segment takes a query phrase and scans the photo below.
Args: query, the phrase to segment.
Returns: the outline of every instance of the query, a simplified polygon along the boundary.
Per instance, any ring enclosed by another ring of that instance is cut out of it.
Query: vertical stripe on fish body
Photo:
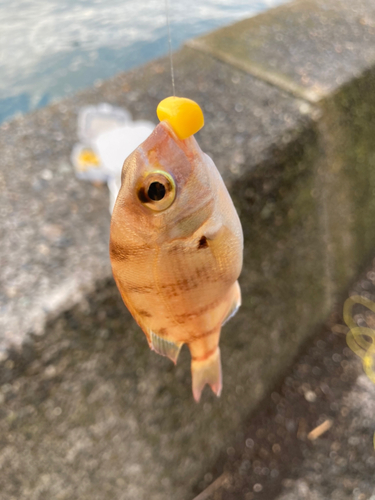
[[[152,349],[176,362],[181,346],[186,343],[191,351],[193,394],[198,402],[206,382],[218,396],[222,389],[219,341],[221,326],[240,307],[241,295],[237,280],[242,267],[243,234],[239,219],[231,199],[217,168],[209,157],[202,152],[193,136],[180,140],[167,121],[162,121],[148,138],[125,161],[122,172],[122,183],[112,216],[110,239],[110,256],[114,277],[125,304],[145,334]]]

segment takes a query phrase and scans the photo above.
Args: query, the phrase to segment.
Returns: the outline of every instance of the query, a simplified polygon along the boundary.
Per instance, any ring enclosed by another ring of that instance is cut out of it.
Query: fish
[[[212,159],[202,151],[193,135],[181,140],[169,120],[162,120],[147,139],[124,161],[121,177],[121,187],[113,210],[110,229],[110,257],[114,279],[126,306],[146,336],[150,348],[176,363],[182,346],[187,343],[191,357],[192,393],[198,403],[203,389],[207,383],[216,395],[220,396],[222,389],[222,374],[219,343],[222,325],[233,316],[241,305],[241,292],[238,280],[242,268],[243,250],[243,234],[240,220],[223,180]]]

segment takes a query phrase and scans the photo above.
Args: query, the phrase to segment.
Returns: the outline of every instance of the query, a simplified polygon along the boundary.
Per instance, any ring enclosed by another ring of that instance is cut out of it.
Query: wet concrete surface
[[[202,415],[211,413],[213,428],[221,417],[220,401],[207,392],[200,406],[191,400],[190,424],[184,421],[182,401],[191,396],[188,352],[182,352],[182,362],[175,368],[169,361],[150,352],[136,325],[131,323],[124,336],[124,327],[129,320],[113,283],[104,282],[87,300],[49,324],[46,335],[34,338],[19,352],[11,352],[0,373],[0,488],[2,500],[77,499],[113,499],[152,498],[192,499],[203,491],[201,499],[220,500],[373,500],[375,493],[375,455],[373,441],[375,426],[375,386],[364,374],[360,360],[346,345],[346,326],[340,318],[340,306],[313,339],[307,342],[283,381],[269,392],[255,413],[238,423],[232,442],[221,442],[211,456],[212,467],[197,470],[194,463],[209,444],[195,439],[200,430]],[[375,259],[374,264],[350,290],[350,296],[356,293],[375,301]],[[353,319],[359,324],[375,327],[375,313],[358,306]],[[308,438],[308,433],[326,420],[332,420],[333,427],[313,441]],[[220,487],[207,496],[204,492],[218,477],[222,478]],[[247,388],[237,387],[236,398],[253,389],[251,382]],[[151,412],[147,401],[156,395],[157,403]],[[163,380],[155,380],[162,369],[165,373]],[[222,398],[232,398],[225,389]],[[213,431],[206,426],[206,435]],[[171,435],[165,436],[166,426]]]
[[[346,334],[349,330],[342,317],[342,307],[339,306],[313,340],[308,342],[280,385],[273,390],[263,401],[257,411],[238,432],[237,441],[224,451],[215,468],[205,473],[195,491],[204,490],[198,500],[375,500],[375,456],[374,443],[375,421],[375,385],[365,374],[360,358],[349,349],[346,342]],[[375,302],[375,258],[373,264],[350,289],[349,296],[359,295]],[[354,321],[359,325],[375,328],[375,313],[358,304],[354,309]],[[329,420],[333,426],[314,440],[309,439],[309,433],[319,425]],[[213,485],[211,494],[206,483],[216,481]]]

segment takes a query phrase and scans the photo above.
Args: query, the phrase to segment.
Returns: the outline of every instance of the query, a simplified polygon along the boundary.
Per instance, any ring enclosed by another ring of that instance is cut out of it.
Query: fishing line
[[[169,1],[165,0],[166,19],[167,23],[168,33],[169,56],[170,60],[171,76],[173,92],[173,96],[175,97],[175,88],[174,71],[172,54],[171,39],[170,21],[169,12]]]

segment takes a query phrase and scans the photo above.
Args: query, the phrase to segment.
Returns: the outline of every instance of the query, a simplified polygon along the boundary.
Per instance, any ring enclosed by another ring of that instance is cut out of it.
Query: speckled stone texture
[[[340,317],[341,308],[332,315],[314,339],[304,346],[302,353],[285,377],[262,402],[256,414],[247,417],[238,426],[231,442],[219,442],[216,449],[207,449],[208,443],[196,436],[214,435],[223,427],[231,425],[231,416],[223,413],[227,401],[238,405],[252,389],[251,381],[245,388],[237,385],[233,394],[225,392],[220,402],[208,393],[199,407],[192,400],[188,383],[189,357],[185,349],[177,369],[166,360],[148,351],[139,339],[139,331],[123,308],[122,302],[113,283],[104,282],[86,300],[47,325],[48,335],[36,338],[20,352],[13,352],[0,371],[0,488],[2,500],[77,499],[182,499],[191,500],[217,478],[226,475],[223,485],[201,500],[373,500],[375,464],[373,444],[375,387],[364,375],[360,360],[346,347],[345,336],[348,329]],[[375,259],[374,264],[350,290],[350,294],[360,294],[375,302]],[[332,428],[313,442],[307,439],[307,433],[328,418],[333,420]],[[354,310],[359,324],[375,327],[375,317],[371,311],[359,307]],[[212,465],[208,468],[201,465],[203,455],[209,456]],[[126,338],[124,343],[124,327],[127,323]]]
[[[251,18],[190,41],[189,45],[199,50],[206,52],[243,70],[305,99],[314,102],[330,96],[338,89],[375,65],[375,3],[369,0],[301,0],[286,4]]]
[[[4,353],[0,371],[2,402],[0,406],[0,490],[3,499],[36,499],[190,499],[223,471],[224,459],[217,461],[223,451],[236,455],[235,439],[242,440],[250,414],[280,380],[308,337],[320,327],[374,251],[375,239],[373,224],[375,217],[375,145],[373,137],[375,111],[374,74],[371,57],[365,60],[362,52],[372,55],[366,40],[352,46],[357,56],[345,60],[335,48],[341,34],[343,44],[358,22],[356,11],[369,5],[365,26],[371,26],[371,0],[351,3],[351,11],[334,0],[329,5],[334,17],[335,38],[325,37],[324,47],[313,43],[291,45],[273,61],[278,73],[298,74],[308,60],[320,62],[309,67],[311,82],[321,81],[329,58],[320,60],[315,53],[337,55],[336,72],[328,71],[334,82],[318,103],[289,87],[271,85],[270,80],[218,59],[215,55],[186,47],[175,55],[177,93],[196,100],[203,106],[207,126],[197,135],[203,150],[212,156],[230,190],[243,224],[245,239],[244,268],[240,279],[244,304],[236,316],[224,327],[221,341],[224,381],[223,393],[219,401],[206,388],[199,406],[192,399],[188,351],[183,349],[177,366],[149,351],[146,340],[125,309],[111,278],[107,250],[109,221],[107,191],[76,180],[69,163],[79,107],[101,101],[128,108],[136,119],[155,120],[156,104],[170,92],[169,60],[163,59],[113,79],[65,101],[3,126],[0,133],[1,165],[0,217],[1,345]],[[292,42],[304,32],[310,41],[324,24],[311,3],[300,2],[277,10],[280,21],[293,12],[295,23],[284,29]],[[248,31],[249,40],[259,36],[259,48],[264,46],[260,33],[274,33],[276,10],[261,16],[262,32]],[[236,490],[250,497],[261,492],[264,484],[249,481]],[[283,44],[272,36],[261,59],[265,60]],[[297,476],[291,494],[296,495],[306,487]],[[312,427],[323,413],[302,416]],[[292,411],[310,411],[292,398]],[[284,461],[294,463],[294,447]],[[345,356],[342,343],[334,353]],[[327,376],[323,384],[336,384]],[[344,72],[338,61],[349,65]],[[354,29],[361,41],[362,30]],[[289,433],[297,432],[291,423]],[[374,36],[369,28],[366,36]]]
[[[163,59],[132,72],[122,75],[69,99],[3,125],[0,129],[0,208],[0,257],[1,261],[0,274],[1,291],[0,298],[0,349],[4,350],[12,343],[20,345],[29,331],[42,331],[46,319],[80,300],[84,293],[93,289],[96,280],[110,275],[108,252],[109,217],[107,187],[98,188],[76,179],[69,158],[76,137],[76,118],[81,106],[94,103],[106,102],[130,109],[134,119],[148,119],[156,123],[156,106],[168,94],[170,85],[169,60]],[[291,98],[279,90],[195,51],[184,49],[175,56],[177,92],[201,102],[205,114],[206,124],[198,139],[203,149],[213,157],[228,184],[241,177],[244,171],[272,160],[279,151],[286,156],[285,149],[299,138],[300,132],[308,127],[310,119],[306,114],[309,110],[303,102]]]
[[[249,419],[237,433],[237,439],[222,454],[215,467],[203,473],[194,491],[208,491],[207,486],[216,477],[221,478],[211,486],[212,493],[195,499],[205,500],[375,500],[375,454],[374,450],[375,414],[375,386],[364,373],[361,361],[346,345],[346,335],[349,329],[343,320],[341,306],[330,317],[316,337],[306,345],[298,360],[288,372],[285,378],[261,404],[255,416]],[[375,258],[371,266],[350,289],[347,296],[360,295],[375,303]],[[375,325],[375,312],[357,304],[353,310],[355,323],[373,330]],[[327,420],[332,421],[332,427],[313,441],[308,438],[309,432]]]

